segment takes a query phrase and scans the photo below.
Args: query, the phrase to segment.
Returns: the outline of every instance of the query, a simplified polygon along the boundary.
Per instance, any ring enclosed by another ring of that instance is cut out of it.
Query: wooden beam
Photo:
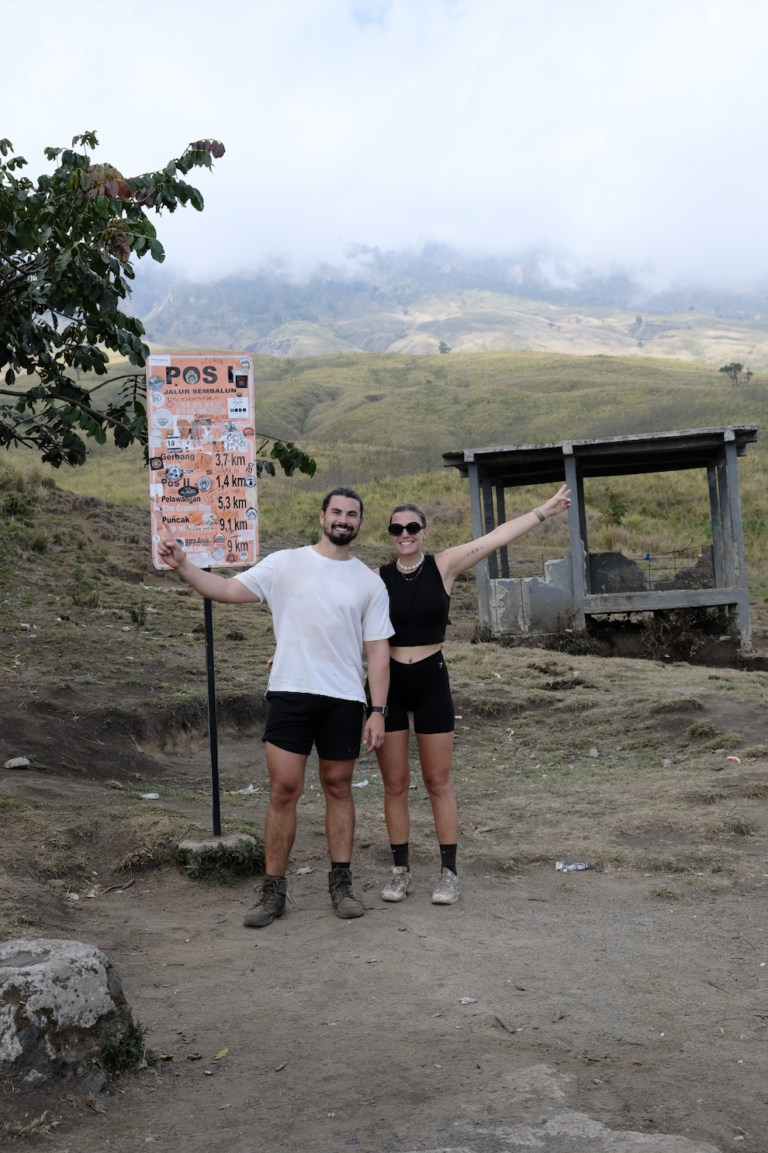
[[[747,595],[746,590],[728,589],[707,589],[691,590],[682,589],[647,592],[629,593],[595,594],[584,597],[584,610],[591,614],[637,612],[645,612],[664,609],[702,607],[722,605],[739,605]]]
[[[497,522],[500,525],[506,521],[505,500],[505,490],[503,485],[497,485],[496,490]],[[506,545],[499,549],[501,573],[501,578],[510,578],[509,567],[508,547]]]
[[[712,530],[712,547],[714,578],[714,584],[716,588],[724,588],[723,549],[722,530],[718,492],[717,471],[715,463],[710,463],[707,467],[707,474],[709,493]]]
[[[573,499],[568,515],[573,591],[574,623],[580,628],[584,628],[584,604],[586,592],[585,572],[586,568],[582,532],[580,522],[581,514],[578,499]],[[563,457],[566,483],[574,496],[579,493],[579,478],[571,445],[563,444]]]
[[[470,498],[473,534],[473,539],[477,539],[485,535],[478,467],[472,462],[467,465],[470,490]],[[485,563],[480,561],[475,567],[478,602],[478,610],[481,625],[487,628],[491,628],[490,607],[490,596],[491,588]]]
[[[739,491],[737,453],[735,440],[727,438],[725,446],[726,469],[728,476],[728,484],[732,530],[735,548],[735,558],[737,567],[736,578],[736,587],[747,588],[746,562],[744,549],[742,517]]]
[[[724,451],[717,459],[718,486],[722,528],[725,584],[729,588],[736,587],[736,569],[733,530],[727,466]]]
[[[588,534],[584,490],[584,478],[577,462],[576,501],[578,505],[578,512],[580,533],[585,560],[584,569],[584,585],[586,594],[591,593],[591,577],[589,565],[589,553]]]
[[[493,492],[491,482],[488,477],[483,477],[481,482],[484,512],[485,533],[491,533],[496,527],[495,523],[493,501]],[[498,563],[497,552],[493,551],[487,558],[489,577],[493,580],[498,579]]]

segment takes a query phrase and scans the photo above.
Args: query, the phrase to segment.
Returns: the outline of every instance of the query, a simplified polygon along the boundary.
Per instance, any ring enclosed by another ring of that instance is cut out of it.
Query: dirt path
[[[517,881],[479,857],[463,869],[463,896],[457,907],[438,909],[429,904],[429,866],[415,866],[416,888],[403,905],[385,905],[376,895],[386,867],[384,852],[358,853],[357,886],[370,909],[360,921],[340,922],[331,912],[314,820],[303,818],[290,882],[292,901],[287,918],[258,933],[241,927],[242,913],[253,901],[251,884],[215,890],[187,880],[170,868],[138,874],[131,889],[66,904],[43,893],[35,935],[59,935],[96,943],[118,965],[134,1015],[148,1027],[148,1044],[174,1060],[120,1081],[91,1108],[68,1086],[3,1100],[16,1114],[50,1109],[62,1122],[45,1146],[58,1152],[157,1147],[194,1151],[294,1150],[323,1153],[353,1144],[376,1153],[447,1148],[492,1153],[520,1146],[572,1151],[636,1148],[625,1132],[678,1135],[680,1141],[642,1144],[665,1152],[768,1148],[765,1028],[768,1010],[765,896],[747,889],[668,904],[648,900],[647,883],[633,871],[586,872],[563,883],[551,866],[533,866]],[[78,809],[107,800],[105,786],[6,774],[0,784],[11,794],[61,804],[65,790]],[[310,859],[314,872],[298,877],[294,869]],[[203,824],[208,811],[200,801],[192,806]],[[18,877],[16,887],[28,897],[30,882]]]

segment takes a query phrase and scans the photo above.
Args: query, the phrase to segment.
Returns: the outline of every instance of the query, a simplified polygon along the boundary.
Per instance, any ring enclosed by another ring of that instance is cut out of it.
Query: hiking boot
[[[404,866],[396,866],[392,868],[392,876],[385,886],[381,893],[381,897],[384,901],[393,902],[399,902],[404,900],[411,881],[411,877],[409,869]]]
[[[364,915],[364,906],[353,894],[351,890],[352,875],[350,869],[334,868],[329,873],[329,891],[336,915],[343,919],[352,919]]]
[[[268,925],[276,918],[282,917],[285,911],[287,888],[287,881],[285,877],[273,876],[266,876],[263,882],[260,899],[256,906],[247,912],[244,918],[244,925],[248,927],[264,927]]]
[[[460,890],[458,878],[452,871],[447,868],[443,868],[431,898],[433,904],[444,905],[455,904],[458,900]]]

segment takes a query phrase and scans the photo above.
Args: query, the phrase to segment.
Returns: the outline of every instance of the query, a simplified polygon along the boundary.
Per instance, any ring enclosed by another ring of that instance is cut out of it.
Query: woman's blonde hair
[[[420,518],[423,528],[427,527],[426,515],[422,508],[413,502],[405,502],[395,507],[390,514],[390,522],[393,515],[399,512],[413,512]]]

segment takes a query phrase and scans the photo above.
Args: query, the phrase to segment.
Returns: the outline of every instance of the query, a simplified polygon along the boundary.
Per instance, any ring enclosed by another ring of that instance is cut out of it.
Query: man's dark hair
[[[362,521],[364,511],[363,500],[357,492],[347,487],[337,487],[326,495],[322,503],[322,512],[326,512],[332,497],[337,496],[341,496],[358,501],[360,506],[360,516]]]

